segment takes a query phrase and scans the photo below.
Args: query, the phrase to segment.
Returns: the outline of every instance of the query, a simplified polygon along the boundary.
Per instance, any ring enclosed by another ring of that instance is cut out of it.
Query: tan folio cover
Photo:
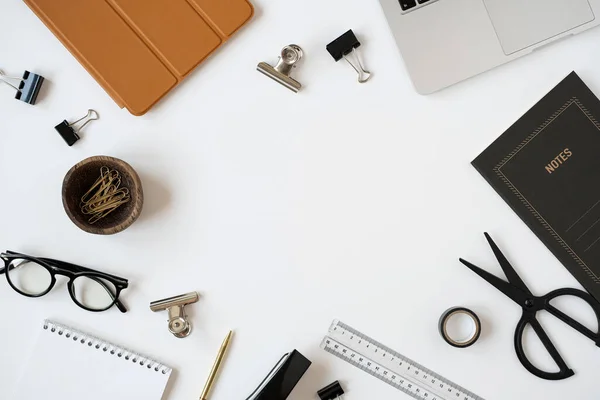
[[[125,107],[134,115],[143,115],[242,26],[252,18],[254,10],[248,0],[23,0],[107,92],[120,107]]]

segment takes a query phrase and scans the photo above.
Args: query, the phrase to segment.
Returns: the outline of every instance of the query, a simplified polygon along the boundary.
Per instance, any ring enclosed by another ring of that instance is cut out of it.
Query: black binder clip
[[[62,137],[70,147],[80,139],[78,132],[82,130],[88,123],[94,120],[99,120],[99,115],[95,110],[89,109],[87,115],[72,123],[69,123],[65,120],[54,128]],[[79,127],[75,130],[75,125],[85,120],[85,122]]]
[[[317,392],[318,395],[321,400],[333,400],[337,399],[341,400],[344,392],[339,382],[340,381],[336,381],[331,384]]]
[[[358,83],[366,83],[371,77],[371,73],[363,67],[358,53],[356,49],[361,46],[361,44],[351,29],[326,46],[328,52],[329,52],[336,62],[344,58],[353,68],[358,74]],[[354,62],[350,60],[349,55],[354,56]]]
[[[290,353],[285,354],[250,396],[246,400],[286,400],[294,388],[311,365],[311,362],[295,349]]]
[[[29,104],[35,105],[38,95],[45,78],[40,75],[25,71],[22,78],[6,76],[1,70],[0,72],[0,81],[5,83],[13,88],[17,91],[15,98]],[[11,83],[11,81],[18,82],[18,85]]]

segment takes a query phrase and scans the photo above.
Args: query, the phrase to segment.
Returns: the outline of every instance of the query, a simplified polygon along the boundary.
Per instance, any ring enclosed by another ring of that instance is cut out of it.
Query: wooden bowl
[[[122,160],[106,156],[95,156],[86,159],[72,167],[64,178],[62,189],[62,198],[64,209],[72,222],[85,232],[102,235],[110,235],[123,231],[134,223],[140,215],[143,205],[143,192],[140,178],[132,167]],[[129,189],[131,200],[119,207],[104,218],[93,224],[89,223],[90,216],[82,213],[80,203],[82,196],[87,192],[100,176],[100,169],[104,166],[116,170],[121,174],[121,186]]]

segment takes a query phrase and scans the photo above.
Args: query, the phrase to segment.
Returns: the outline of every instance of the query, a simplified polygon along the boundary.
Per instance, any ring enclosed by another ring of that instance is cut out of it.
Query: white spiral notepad
[[[161,400],[172,370],[160,362],[61,324],[46,320],[26,369],[13,395],[12,400],[35,400],[40,399],[63,400],[132,400],[136,399],[153,400]]]

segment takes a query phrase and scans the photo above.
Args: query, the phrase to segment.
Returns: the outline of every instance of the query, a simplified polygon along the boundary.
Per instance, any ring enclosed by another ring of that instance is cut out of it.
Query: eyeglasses
[[[20,294],[29,297],[40,297],[49,293],[56,283],[56,275],[61,275],[69,278],[67,285],[72,300],[80,307],[88,311],[97,312],[105,311],[115,305],[123,314],[128,310],[118,299],[122,290],[128,288],[128,283],[126,279],[104,273],[80,266],[53,259],[43,258],[38,258],[10,251],[0,254],[5,264],[5,268],[0,268],[0,274],[5,274],[9,285]]]

